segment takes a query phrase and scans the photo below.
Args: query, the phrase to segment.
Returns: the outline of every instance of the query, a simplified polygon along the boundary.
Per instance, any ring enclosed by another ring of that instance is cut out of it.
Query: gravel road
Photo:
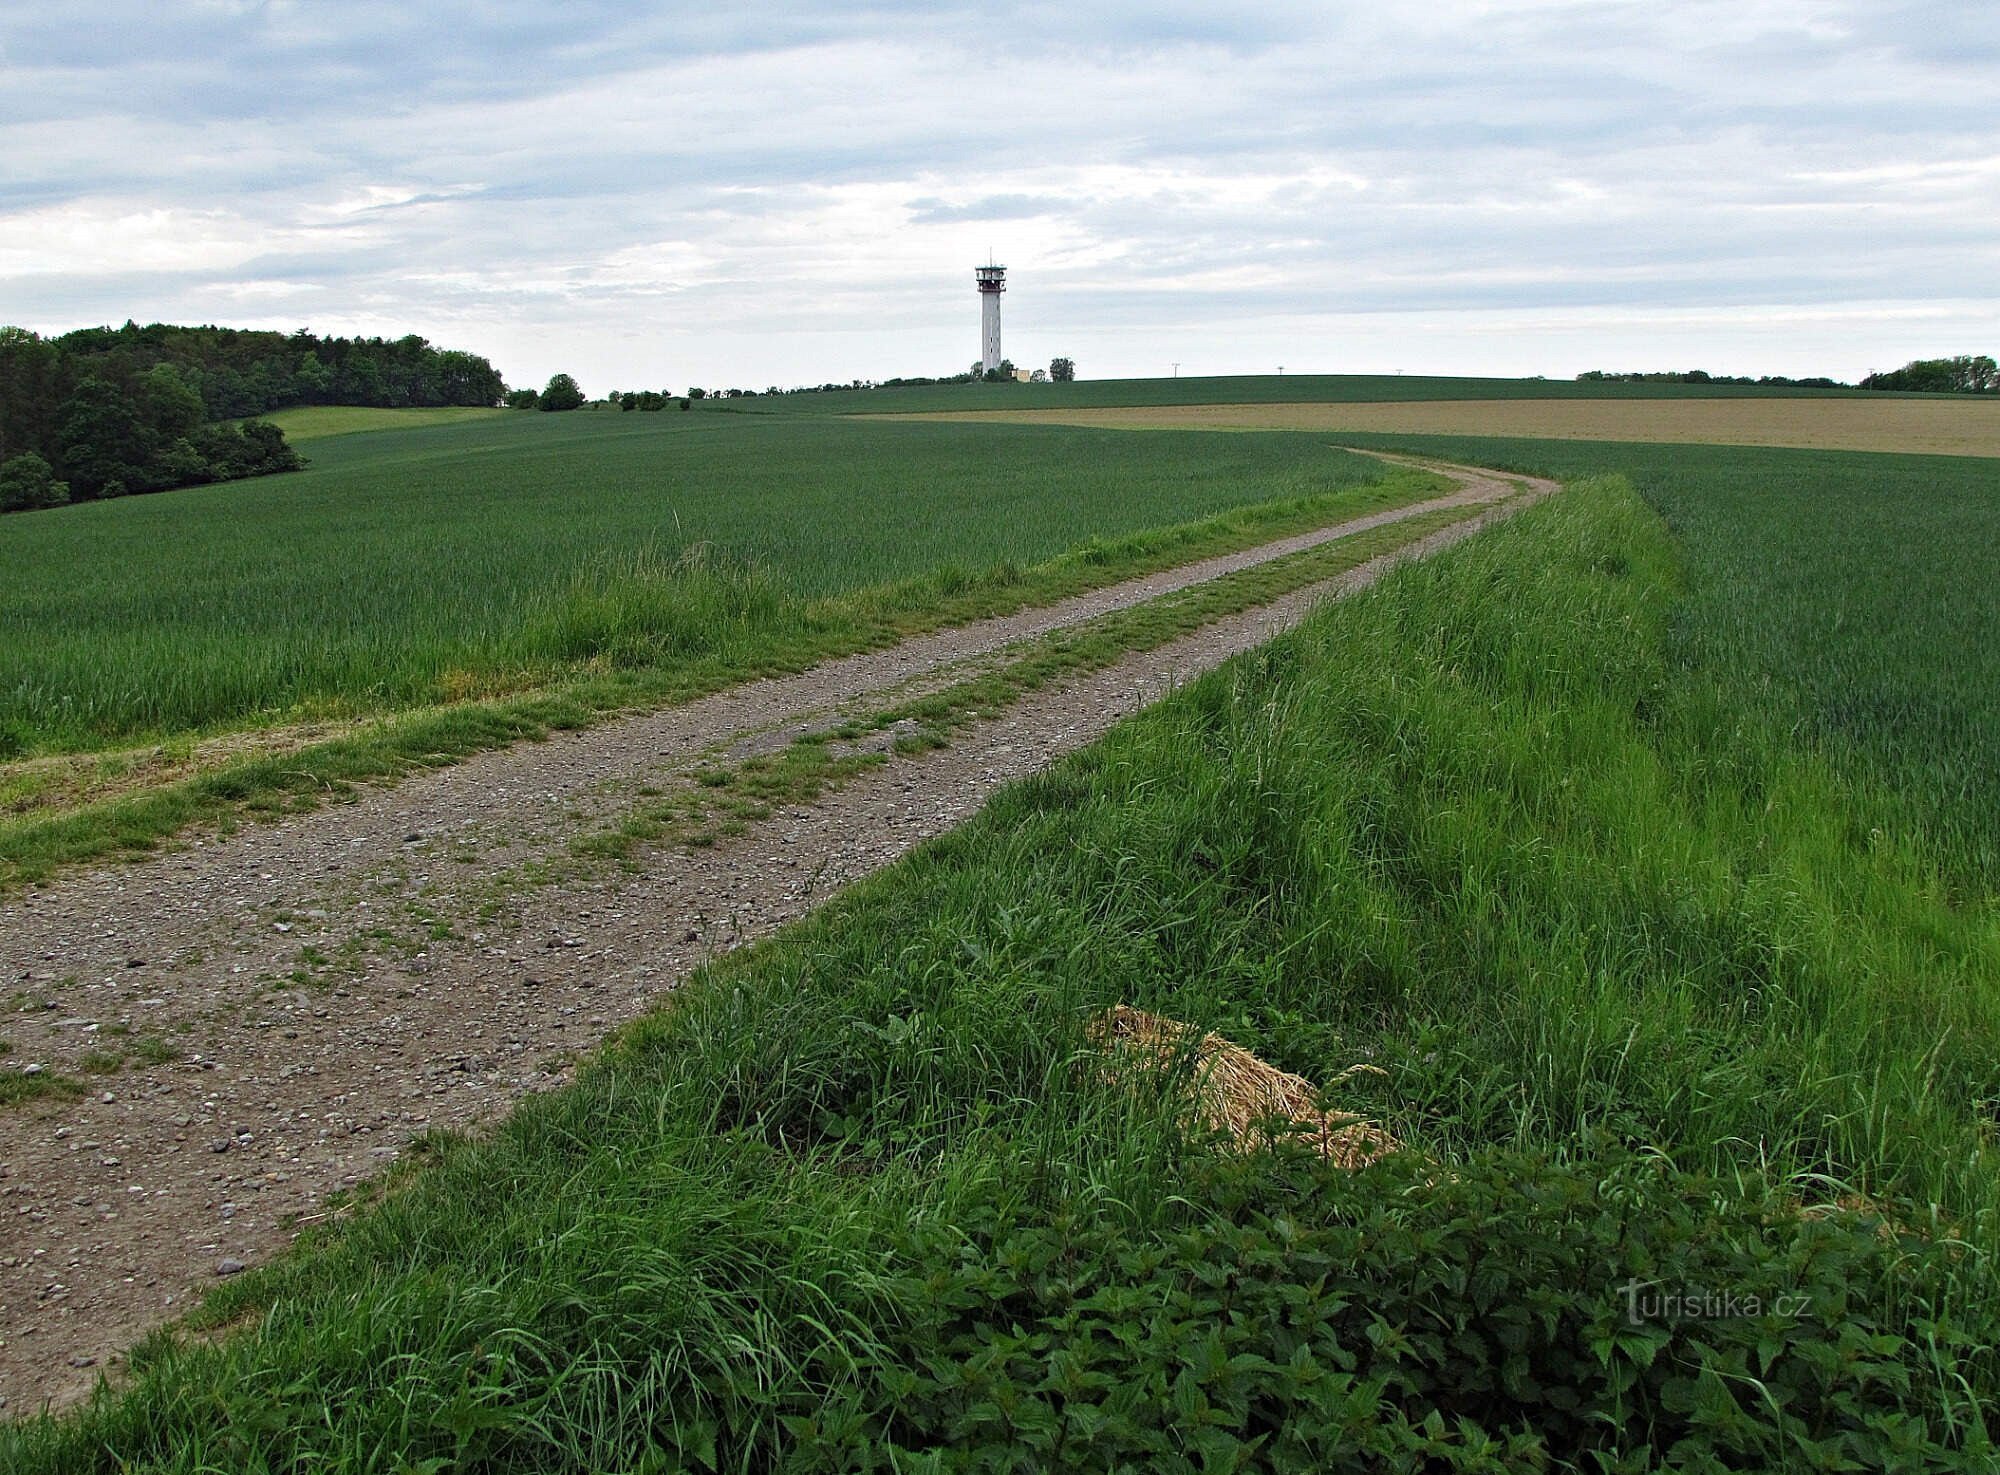
[[[841,887],[971,816],[997,787],[1081,746],[1183,680],[1267,638],[1325,596],[1365,585],[1396,561],[1449,544],[1553,485],[1440,466],[1460,484],[1447,496],[714,695],[699,701],[484,755],[314,813],[188,842],[147,860],[80,872],[0,903],[0,1037],[12,1042],[5,1069],[33,1066],[86,1081],[87,1095],[0,1108],[0,1418],[71,1402],[119,1365],[123,1349],[225,1276],[278,1254],[332,1192],[378,1174],[417,1134],[490,1122],[522,1095],[561,1084],[577,1058],[708,959],[797,918]],[[895,757],[808,806],[788,808],[711,848],[651,850],[630,870],[568,865],[571,841],[683,777],[700,756],[825,719],[909,684],[934,684],[1039,634],[1328,540],[1439,508],[1510,501],[1340,577],[1021,700],[932,753]],[[555,859],[559,879],[534,879],[535,864]]]

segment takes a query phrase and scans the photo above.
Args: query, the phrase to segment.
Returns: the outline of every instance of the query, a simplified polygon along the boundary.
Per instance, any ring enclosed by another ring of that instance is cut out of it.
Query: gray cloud
[[[242,3],[105,3],[87,18],[18,6],[1,18],[0,316],[55,330],[86,321],[193,318],[426,335],[487,351],[517,381],[570,367],[591,382],[782,381],[948,370],[971,356],[975,315],[968,267],[990,247],[1013,267],[1008,344],[1026,358],[1072,351],[1091,373],[1156,372],[1172,357],[1218,371],[1264,368],[1275,353],[1302,367],[1548,372],[1700,355],[1716,370],[1853,373],[1912,354],[1992,347],[2000,335],[2000,132],[1989,103],[2000,74],[2000,16],[1983,6],[1763,0],[1673,4],[1444,0],[1417,13],[1278,4],[1247,18],[1210,4],[636,7]]]

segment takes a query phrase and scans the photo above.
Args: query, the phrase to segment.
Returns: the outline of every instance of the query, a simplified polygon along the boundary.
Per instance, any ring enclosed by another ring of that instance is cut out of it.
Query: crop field
[[[2000,579],[2000,461],[1701,447],[1643,447],[1435,437],[1359,436],[1356,442],[1566,478],[1616,470],[1630,478],[1675,534],[1689,583],[1671,630],[1673,657],[1743,685],[1742,699],[1781,715],[1776,719],[1869,784],[1897,815],[1883,826],[1889,835],[1927,835],[1934,861],[1977,895],[2000,895]]]
[[[770,941],[716,958],[552,1090],[475,1138],[432,1136],[387,1183],[365,1186],[274,1264],[222,1283],[191,1321],[135,1348],[129,1382],[65,1419],[0,1426],[0,1465],[33,1473],[93,1469],[1295,1469],[1371,1471],[1992,1470],[2000,1459],[2000,662],[2000,464],[1933,434],[1928,454],[1388,430],[1343,430],[1346,444],[1563,478],[1566,489],[1191,683]],[[59,679],[127,701],[73,673],[152,621],[205,661],[184,611],[293,655],[245,670],[241,699],[180,710],[183,731],[586,678],[657,697],[665,671],[737,672],[893,637],[901,620],[949,618],[1425,494],[1302,430],[1162,430],[835,418],[790,406],[651,415],[509,416],[322,438],[308,476],[186,496],[255,496],[187,550],[97,513],[166,507],[165,496],[0,524],[40,630],[83,621]],[[1098,1022],[1121,1003],[1215,1034],[1320,1087],[1319,1104],[1394,1152],[1352,1171],[1275,1132],[1254,1152],[1192,1110],[1203,1067],[1187,1050],[1111,1054]],[[1492,415],[1898,415],[1929,401],[1615,396],[1490,404]],[[168,726],[145,713],[16,728],[50,750]],[[310,630],[345,611],[374,668],[310,667]],[[145,567],[144,596],[75,577],[81,556]]]
[[[505,412],[485,409],[451,406],[404,409],[392,409],[355,406],[307,406],[275,412],[261,417],[281,427],[291,443],[300,444],[360,432],[388,429],[404,429],[501,418]]]
[[[1953,823],[1952,780],[1970,783],[2000,677],[1993,618],[1994,467],[1965,459],[1450,441],[1423,450],[1573,473],[1571,488],[1200,680],[773,942],[715,962],[587,1067],[577,1085],[523,1106],[491,1137],[427,1143],[427,1165],[278,1265],[228,1284],[200,1315],[237,1336],[161,1335],[135,1355],[133,1387],[73,1420],[0,1432],[0,1451],[24,1470],[302,1468],[396,1459],[460,1469],[1224,1468],[1404,1471],[1993,1468],[2000,1379],[1999,947],[1988,812]],[[1297,1146],[1242,1153],[1189,1119],[1190,1059],[1104,1069],[1090,1021],[1120,1002],[1213,1031],[1306,1078],[1410,1149],[1352,1174]]]
[[[1332,435],[1350,431],[1600,441],[1696,443],[1940,454],[1976,457],[2000,457],[2000,397],[1842,397],[1824,392],[1818,396],[1513,398],[1419,399],[1400,401],[1191,404],[1072,409],[1040,408],[969,412],[1013,422],[1135,429],[1308,430]]]
[[[865,390],[736,399],[707,404],[734,413],[785,414],[854,414],[1125,407],[1492,400],[1626,400],[1883,399],[1908,397],[1871,391],[1776,386],[1401,375],[1308,375],[1297,374],[1131,379],[1090,379],[1058,384],[1007,383],[884,387]]]
[[[869,610],[923,608],[972,591],[1025,599],[1024,571],[1079,548],[1110,574],[1119,540],[1254,507],[1343,492],[1382,480],[1382,466],[1298,436],[1146,438],[1024,427],[897,426],[720,415],[446,413],[454,422],[409,427],[309,441],[315,466],[303,474],[10,517],[0,524],[0,756],[88,750],[259,724],[337,719],[543,685],[588,668],[671,673],[739,646],[775,660],[841,634],[863,639]],[[370,423],[405,412],[360,412]]]

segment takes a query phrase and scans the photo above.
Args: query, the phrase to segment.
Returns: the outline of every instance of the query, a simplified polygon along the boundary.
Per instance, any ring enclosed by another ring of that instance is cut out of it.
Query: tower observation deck
[[[982,305],[981,362],[983,371],[993,371],[1002,362],[1000,296],[1005,290],[1005,266],[990,265],[975,268],[975,278]]]

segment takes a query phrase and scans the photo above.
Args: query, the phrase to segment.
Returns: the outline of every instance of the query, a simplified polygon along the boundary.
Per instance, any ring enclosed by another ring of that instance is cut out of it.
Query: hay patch
[[[1322,1091],[1303,1077],[1282,1071],[1214,1033],[1197,1033],[1192,1026],[1121,1004],[1092,1018],[1086,1036],[1106,1056],[1113,1079],[1130,1079],[1134,1072],[1165,1073],[1187,1064],[1192,1116],[1199,1125],[1223,1134],[1242,1151],[1252,1151],[1277,1138],[1299,1141],[1341,1168],[1358,1170],[1404,1147],[1390,1132],[1358,1116],[1322,1110]],[[1359,1064],[1342,1073],[1331,1085],[1361,1073],[1386,1074],[1376,1067]]]

